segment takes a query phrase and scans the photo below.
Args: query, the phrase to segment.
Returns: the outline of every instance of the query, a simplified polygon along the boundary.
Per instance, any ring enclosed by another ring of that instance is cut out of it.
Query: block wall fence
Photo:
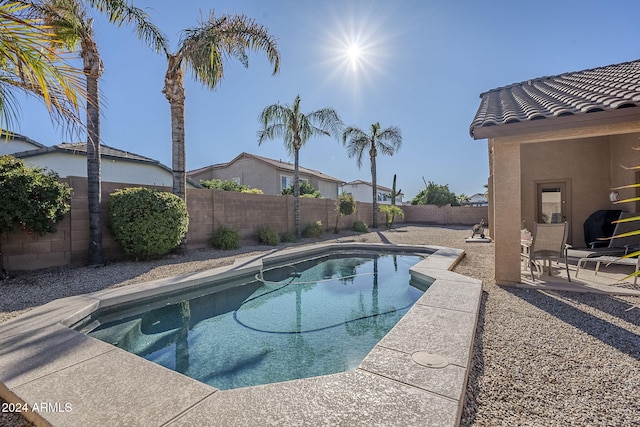
[[[207,248],[209,239],[217,228],[222,225],[238,230],[243,238],[257,240],[258,229],[267,224],[281,233],[294,232],[293,197],[249,194],[203,189],[187,189],[187,200],[189,219],[189,230],[187,236],[187,249]],[[57,232],[40,236],[22,230],[1,234],[0,241],[5,270],[12,271],[29,270],[68,265],[82,265],[86,263],[89,244],[89,221],[86,178],[78,177],[61,179],[73,188],[70,212],[57,224]],[[488,207],[416,206],[401,206],[405,213],[405,219],[396,219],[396,224],[408,223],[442,225],[463,225],[471,227],[482,219],[488,222]],[[301,198],[301,226],[320,220],[326,232],[331,233],[336,222],[335,201],[330,199],[313,199]],[[108,195],[119,189],[138,186],[129,184],[102,182],[103,251],[106,259],[119,259],[125,257],[125,253],[114,239],[108,227]],[[338,226],[341,230],[350,229],[355,220],[360,220],[370,225],[372,221],[372,204],[357,202],[356,214],[339,218]],[[380,230],[384,230],[384,215],[379,212],[378,219]],[[167,187],[149,187],[163,191],[172,191]]]

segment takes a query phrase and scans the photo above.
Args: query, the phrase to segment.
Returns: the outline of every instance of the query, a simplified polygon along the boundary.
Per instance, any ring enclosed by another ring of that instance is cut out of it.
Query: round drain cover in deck
[[[413,361],[420,365],[427,367],[434,368],[443,368],[449,365],[448,359],[444,356],[423,351],[419,351],[412,354]]]

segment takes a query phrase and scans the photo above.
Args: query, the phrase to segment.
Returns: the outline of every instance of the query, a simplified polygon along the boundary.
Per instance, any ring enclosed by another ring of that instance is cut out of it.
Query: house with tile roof
[[[286,162],[243,152],[227,163],[215,164],[187,172],[187,176],[195,181],[218,179],[235,181],[239,184],[262,190],[264,194],[273,195],[279,195],[283,189],[289,188],[293,181],[294,171],[294,163]],[[343,181],[318,171],[299,166],[299,175],[301,180],[306,181],[321,193],[322,197],[330,199],[338,199],[338,190]]]
[[[489,216],[490,232],[495,242],[495,279],[499,284],[514,284],[520,282],[520,231],[523,225],[531,231],[535,222],[569,222],[569,243],[576,247],[585,247],[583,223],[595,211],[613,209],[636,210],[635,204],[613,205],[612,188],[640,182],[639,172],[628,167],[640,165],[640,81],[640,60],[538,78],[494,89],[480,94],[480,106],[470,125],[470,135],[477,140],[488,140],[489,156]],[[637,197],[636,189],[619,190],[619,198]]]
[[[87,177],[86,142],[72,143],[63,143],[49,147],[45,146],[20,135],[14,134],[14,139],[10,140],[5,147],[5,151],[0,154],[9,154],[24,161],[27,165],[43,167],[56,172],[62,179],[70,176]],[[101,181],[108,182],[172,187],[173,181],[171,169],[156,160],[133,153],[101,144]],[[199,184],[189,181],[187,184],[188,188],[200,188]]]
[[[12,155],[13,153],[38,149],[46,147],[44,145],[25,136],[12,132],[2,130],[0,133],[0,155]]]
[[[343,193],[352,194],[355,200],[361,202],[372,203],[373,193],[372,183],[361,180],[355,180],[343,184],[342,189]],[[381,185],[377,183],[377,201],[381,204],[391,204],[391,193],[392,189]],[[396,197],[396,204],[403,204],[403,195],[401,194]]]

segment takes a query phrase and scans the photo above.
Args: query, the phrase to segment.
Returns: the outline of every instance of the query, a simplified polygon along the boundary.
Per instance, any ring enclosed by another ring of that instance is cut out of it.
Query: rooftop
[[[470,135],[477,139],[476,131],[481,128],[552,118],[586,114],[640,106],[640,60],[633,61],[585,70],[538,78],[498,88],[482,93],[480,106],[470,126]]]
[[[224,168],[244,157],[253,159],[267,163],[279,169],[290,171],[294,171],[294,164],[290,162],[285,162],[281,160],[277,160],[253,154],[243,152],[227,163],[221,163],[207,166],[187,172],[190,175],[207,170],[211,168]],[[337,178],[330,176],[319,171],[299,166],[299,173],[314,176],[328,181],[332,181],[342,183],[343,181]]]

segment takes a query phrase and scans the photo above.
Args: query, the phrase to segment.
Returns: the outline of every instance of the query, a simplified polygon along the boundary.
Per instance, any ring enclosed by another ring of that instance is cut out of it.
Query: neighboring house
[[[353,195],[355,200],[361,202],[372,203],[373,192],[372,183],[360,180],[356,180],[342,184],[342,192],[344,193]],[[391,193],[392,189],[378,184],[377,187],[377,201],[381,204],[391,204]],[[396,197],[396,204],[400,206],[403,202],[403,195],[401,194]]]
[[[585,246],[583,223],[594,211],[605,209],[636,210],[635,206],[627,204],[613,206],[610,200],[611,188],[636,183],[640,177],[637,171],[625,168],[640,164],[640,112],[640,60],[531,80],[491,90],[480,95],[480,106],[470,126],[470,134],[475,139],[489,139],[489,221],[495,245],[495,279],[499,284],[512,284],[520,282],[520,231],[523,225],[531,231],[535,222],[569,222],[569,242],[576,247]],[[634,189],[619,190],[621,199],[638,195]]]
[[[483,194],[480,193],[476,193],[468,198],[468,201],[463,203],[463,205],[470,206],[488,206],[488,201],[487,197]]]
[[[101,181],[108,182],[173,187],[172,170],[156,160],[101,144]],[[6,148],[6,153],[21,159],[28,165],[43,167],[56,172],[62,178],[72,176],[87,177],[86,143],[62,143],[51,147],[47,147],[23,137],[24,139],[11,141]],[[200,188],[199,184],[188,182],[188,188]],[[9,148],[26,148],[28,150],[13,151]]]
[[[12,155],[13,153],[44,148],[44,145],[19,134],[2,130],[0,133],[0,155]]]
[[[214,179],[233,180],[239,184],[262,190],[264,194],[275,195],[281,194],[282,190],[289,187],[293,182],[294,164],[243,152],[228,163],[216,164],[187,172],[187,176],[197,182]],[[320,172],[299,166],[299,176],[301,181],[306,181],[321,193],[322,197],[333,199],[338,199],[338,189],[343,181]]]

